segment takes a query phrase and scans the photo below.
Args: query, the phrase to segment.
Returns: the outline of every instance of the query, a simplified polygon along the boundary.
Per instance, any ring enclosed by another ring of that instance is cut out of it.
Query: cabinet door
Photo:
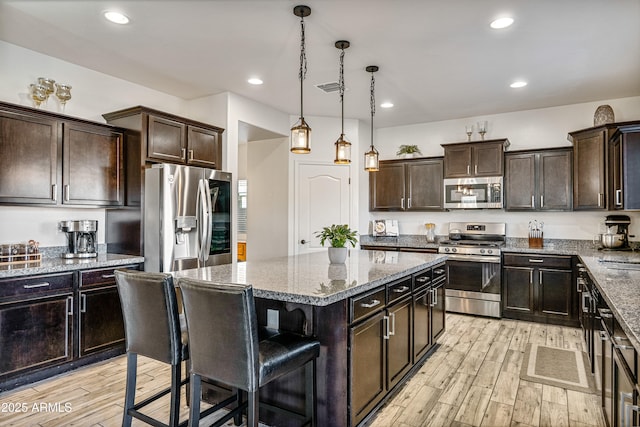
[[[70,361],[73,357],[72,344],[73,329],[72,325],[73,299],[71,292],[65,294],[4,304],[0,304],[0,377],[16,375],[22,371],[37,369]]]
[[[414,333],[413,337],[414,349],[414,363],[418,361],[431,347],[432,344],[431,339],[431,289],[425,289],[413,297],[414,310]]]
[[[357,425],[386,394],[386,367],[385,336],[388,320],[383,311],[355,327],[350,328],[350,392],[351,426]]]
[[[616,196],[623,199],[622,207],[625,209],[640,210],[640,132],[624,133],[623,140],[623,147],[622,158],[623,162],[622,179],[622,196]]]
[[[381,163],[378,172],[370,174],[370,211],[397,211],[404,210],[405,206],[405,171],[403,163]]]
[[[503,311],[513,311],[521,313],[533,313],[534,309],[533,276],[533,268],[519,267],[503,267]]]
[[[421,211],[422,210],[443,210],[443,159],[437,159],[436,160],[412,161],[406,163],[406,175],[408,191],[408,199],[406,203],[407,210]]]
[[[505,182],[506,188],[505,195],[506,199],[505,208],[508,210],[535,210],[535,185],[536,181],[535,170],[535,154],[531,153],[521,154],[505,156]]]
[[[622,147],[622,136],[609,142],[609,177],[610,187],[609,198],[610,208],[615,210],[620,209],[624,209],[623,199],[622,195],[623,191],[623,170]]]
[[[63,204],[72,204],[106,206],[122,206],[124,199],[123,134],[106,128],[72,123],[64,123],[63,200]]]
[[[568,318],[572,316],[572,275],[571,271],[554,270],[541,268],[536,271],[538,288],[537,303],[537,311],[543,314]]]
[[[124,330],[124,325],[119,294],[116,286],[102,287],[79,292],[80,302],[79,353],[81,357],[86,355],[120,346],[124,350],[125,335]]]
[[[539,196],[538,205],[540,210],[561,211],[567,211],[572,210],[572,152],[568,149],[567,151],[549,152],[540,153],[538,161],[539,169]]]
[[[573,165],[574,169],[573,184],[573,202],[574,210],[603,210],[607,208],[605,189],[605,143],[607,135],[607,130],[602,130],[597,132],[575,137],[574,142],[574,160]]]
[[[471,168],[472,162],[472,147],[468,145],[461,146],[444,147],[444,178],[450,178],[467,177],[472,176],[472,172]]]
[[[187,154],[187,164],[201,166],[216,169],[221,169],[221,150],[220,135],[216,131],[199,127],[191,126],[187,126],[187,143],[188,147]]]
[[[473,176],[499,176],[503,175],[503,142],[497,143],[480,143],[473,146],[473,160],[474,164],[473,169],[471,172]]]
[[[438,338],[445,330],[446,308],[446,301],[445,292],[446,280],[442,280],[439,284],[434,282],[434,286],[432,289],[432,303],[431,310],[432,326],[431,339],[433,345]]]
[[[184,163],[186,156],[186,125],[180,122],[151,115],[148,115],[148,122],[147,149],[147,157],[152,160],[161,161],[166,161],[176,163]]]
[[[56,204],[59,191],[58,184],[61,180],[58,165],[61,160],[61,147],[59,143],[59,133],[57,121],[53,119],[27,116],[4,111],[0,115],[0,203],[49,204]]]
[[[388,313],[390,325],[390,336],[387,345],[387,378],[388,384],[387,389],[389,390],[399,382],[409,370],[412,367],[413,357],[412,337],[413,333],[412,299],[408,298],[388,308]]]

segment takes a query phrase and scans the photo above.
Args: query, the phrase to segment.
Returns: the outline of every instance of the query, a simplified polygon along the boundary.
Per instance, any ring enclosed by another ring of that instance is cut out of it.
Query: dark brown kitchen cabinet
[[[425,158],[410,160],[397,160],[381,161],[379,171],[369,175],[370,197],[370,211],[426,211],[443,209],[443,162],[442,157],[436,158]]]
[[[18,382],[26,374],[61,365],[72,360],[74,349],[73,345],[74,319],[73,315],[74,301],[73,291],[74,277],[73,272],[53,275],[32,276],[27,278],[0,280],[2,291],[0,298],[0,391],[8,389],[12,382]]]
[[[572,158],[573,154],[571,148],[543,150],[514,152],[505,154],[505,206],[506,210],[557,211],[572,211]]]
[[[90,206],[121,206],[124,200],[123,134],[113,127],[16,105],[0,103],[0,203],[15,204],[75,205]]]
[[[509,145],[508,139],[497,139],[478,142],[459,143],[449,144],[442,144],[444,151],[444,178],[484,177],[491,176],[503,176],[503,159],[504,151]]]
[[[610,209],[615,210],[636,210],[640,209],[640,123],[620,126],[612,136],[609,142],[609,181],[610,185],[609,200]]]
[[[524,320],[573,326],[578,324],[577,302],[573,277],[572,260],[571,256],[527,254],[504,254],[503,265],[502,313],[504,317]]]
[[[123,133],[109,128],[66,122],[62,125],[64,130],[63,143],[63,204],[68,204],[102,206],[121,206],[124,202],[124,178]]]
[[[136,156],[142,163],[149,162],[166,162],[206,167],[221,170],[222,154],[221,136],[224,130],[218,127],[160,111],[141,106],[138,106],[119,111],[103,114],[103,116],[107,122],[139,133],[133,137],[138,145],[137,149],[141,151]]]

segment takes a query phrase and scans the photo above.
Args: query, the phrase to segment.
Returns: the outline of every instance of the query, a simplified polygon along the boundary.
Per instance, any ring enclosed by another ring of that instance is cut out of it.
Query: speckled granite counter
[[[319,306],[325,306],[371,289],[444,261],[446,257],[442,255],[415,253],[350,250],[350,255],[344,265],[333,265],[329,263],[328,256],[326,251],[303,255],[275,258],[263,261],[251,261],[182,271],[174,273],[175,278],[187,277],[218,282],[249,284],[254,286],[254,297]]]
[[[45,274],[86,269],[112,267],[140,263],[144,263],[144,257],[115,254],[99,253],[96,258],[80,259],[65,259],[58,257],[43,258],[41,262],[26,264],[15,264],[4,266],[0,266],[0,278],[10,278],[31,275]]]

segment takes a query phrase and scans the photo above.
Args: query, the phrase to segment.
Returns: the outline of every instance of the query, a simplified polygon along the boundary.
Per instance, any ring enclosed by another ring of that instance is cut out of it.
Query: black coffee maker
[[[630,217],[626,215],[608,215],[605,220],[605,225],[607,228],[607,233],[602,235],[602,241],[603,249],[612,250],[630,250],[628,229],[630,224]]]
[[[67,252],[62,254],[62,258],[91,258],[97,256],[97,243],[96,238],[98,223],[96,220],[69,220],[59,222],[59,230],[67,233],[68,247]]]

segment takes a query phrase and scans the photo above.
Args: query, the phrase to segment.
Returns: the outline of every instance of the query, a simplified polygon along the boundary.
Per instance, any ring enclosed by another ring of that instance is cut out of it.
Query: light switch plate
[[[267,309],[267,328],[272,329],[279,329],[279,310]]]

